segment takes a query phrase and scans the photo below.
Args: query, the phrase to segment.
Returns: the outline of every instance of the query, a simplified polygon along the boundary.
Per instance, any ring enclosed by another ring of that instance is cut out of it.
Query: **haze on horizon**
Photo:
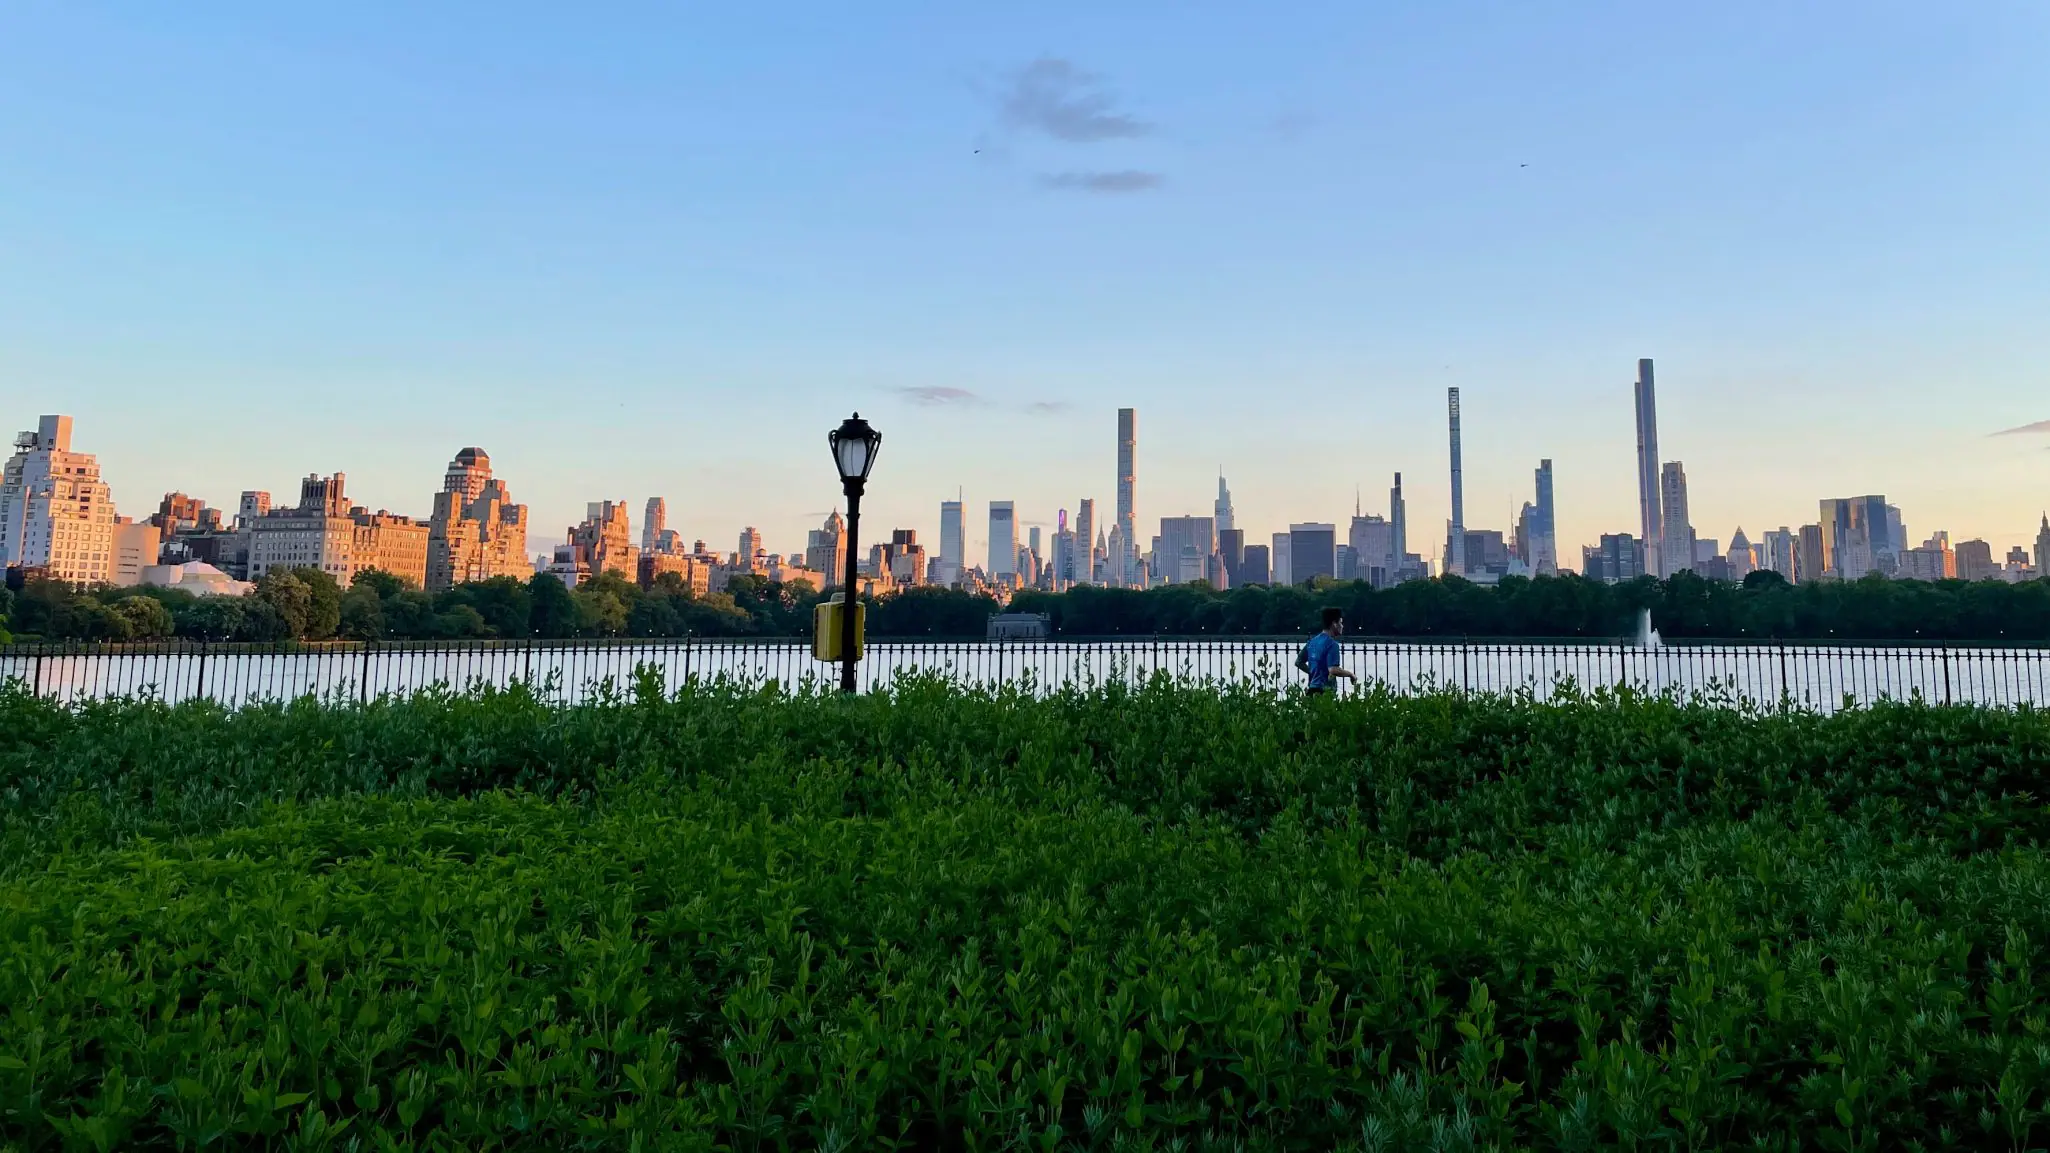
[[[1467,524],[1509,530],[1540,457],[1555,460],[1561,561],[1603,532],[1637,531],[1631,384],[1638,356],[1657,359],[1662,455],[1685,462],[1696,530],[1716,539],[1814,520],[1819,498],[1881,492],[1903,509],[1911,541],[1938,529],[2007,546],[2031,538],[2050,490],[2050,135],[2050,4],[1997,0],[1949,9],[1899,3],[1297,5],[1284,16],[1230,4],[868,5],[690,12],[650,1],[585,12],[543,4],[164,5],[13,0],[0,22],[0,432],[68,412],[129,516],[177,488],[229,510],[243,488],[291,496],[306,473],[345,471],[357,502],[424,517],[454,451],[478,444],[533,515],[529,551],[545,551],[591,500],[667,497],[671,527],[727,550],[744,524],[787,553],[838,499],[823,435],[854,408],[885,432],[864,519],[869,532],[912,526],[936,544],[938,502],[965,490],[972,560],[988,499],[1016,500],[1022,522],[1047,524],[1086,497],[1113,504],[1115,408],[1140,411],[1138,518],[1208,513],[1221,464],[1251,541],[1294,522],[1384,511],[1390,473],[1405,474],[1413,549],[1431,552],[1447,510],[1444,388],[1463,389]]]

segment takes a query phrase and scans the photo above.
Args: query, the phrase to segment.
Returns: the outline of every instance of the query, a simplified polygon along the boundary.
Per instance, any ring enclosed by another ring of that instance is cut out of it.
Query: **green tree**
[[[464,605],[476,611],[489,629],[489,635],[505,638],[514,638],[529,635],[532,596],[527,583],[513,577],[503,576],[455,586],[438,597],[436,603],[445,612]]]
[[[538,573],[528,581],[529,605],[528,631],[531,635],[544,638],[557,639],[575,636],[577,631],[577,608],[572,594],[559,578],[545,573]]]
[[[289,637],[306,637],[308,633],[313,606],[313,593],[295,569],[275,568],[266,572],[257,582],[252,595],[272,609]]]
[[[133,595],[114,601],[109,609],[125,621],[129,636],[135,639],[157,639],[174,635],[175,625],[172,613],[164,604],[149,596]]]

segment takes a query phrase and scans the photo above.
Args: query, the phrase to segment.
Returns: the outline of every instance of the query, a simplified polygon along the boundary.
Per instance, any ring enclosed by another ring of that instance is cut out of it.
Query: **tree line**
[[[1447,576],[1378,590],[1361,581],[1216,590],[1200,583],[1136,590],[1083,586],[1058,594],[1029,591],[1014,596],[1007,611],[1046,614],[1056,635],[1072,637],[1301,635],[1314,629],[1324,606],[1340,607],[1354,636],[1597,639],[1633,636],[1644,610],[1665,639],[1797,639],[2050,642],[2050,581],[1994,582],[1863,580],[1792,585],[1765,571],[1735,584],[1688,574],[1609,585],[1573,576],[1505,579],[1490,587]],[[31,582],[17,591],[0,590],[0,637],[134,641],[179,637],[213,641],[553,639],[588,637],[808,637],[820,593],[806,582],[781,584],[756,576],[735,577],[723,592],[696,596],[672,573],[645,590],[611,572],[572,590],[553,577],[496,578],[429,593],[376,570],[361,573],[347,590],[318,568],[270,570],[245,597],[198,597],[174,588],[79,589],[57,582]],[[1007,610],[985,595],[923,586],[868,602],[868,633],[876,637],[980,638],[992,614]]]

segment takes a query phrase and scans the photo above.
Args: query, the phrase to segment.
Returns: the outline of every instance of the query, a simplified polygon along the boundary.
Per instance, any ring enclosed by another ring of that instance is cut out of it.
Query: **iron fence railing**
[[[359,700],[441,686],[459,689],[525,683],[566,702],[587,699],[608,682],[624,690],[639,672],[657,672],[668,686],[723,678],[797,686],[833,684],[835,667],[815,662],[803,641],[691,640],[248,645],[180,641],[137,644],[20,644],[0,648],[0,678],[62,702],[145,694],[171,701],[205,698],[230,706],[309,695]],[[1546,699],[1567,686],[1721,695],[1733,700],[1821,709],[1892,699],[2003,706],[2050,704],[2050,650],[2028,648],[1786,644],[1637,646],[1541,642],[1348,640],[1343,663],[1362,680],[1400,692],[1451,689],[1479,692],[1527,691]],[[1301,680],[1293,666],[1300,639],[1125,639],[1098,641],[880,641],[869,644],[858,677],[863,690],[885,686],[907,672],[937,673],[970,685],[1019,685],[1035,691],[1110,681],[1136,682],[1161,674],[1188,681],[1285,687]]]

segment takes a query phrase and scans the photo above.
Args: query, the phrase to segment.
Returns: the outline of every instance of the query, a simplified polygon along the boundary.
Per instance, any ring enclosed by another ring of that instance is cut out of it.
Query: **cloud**
[[[900,387],[892,390],[915,404],[926,406],[973,405],[980,403],[981,399],[976,393],[965,389],[941,386],[922,386],[918,387]]]
[[[1073,407],[1065,401],[1042,401],[1034,401],[1026,406],[1026,411],[1033,415],[1055,415],[1065,413]]]
[[[2044,420],[2009,429],[2002,430],[1989,435],[1997,436],[2020,435],[2050,435],[2050,420]]]
[[[1042,178],[1043,186],[1053,189],[1110,194],[1141,192],[1156,189],[1164,183],[1164,177],[1158,173],[1136,170],[1094,172],[1072,172],[1050,175]]]
[[[1151,132],[1151,126],[1117,109],[1115,99],[1103,88],[1100,76],[1082,70],[1066,59],[1042,57],[1018,71],[1002,101],[1003,118],[1014,127],[1041,133],[1062,141],[1081,143],[1142,136]]]

